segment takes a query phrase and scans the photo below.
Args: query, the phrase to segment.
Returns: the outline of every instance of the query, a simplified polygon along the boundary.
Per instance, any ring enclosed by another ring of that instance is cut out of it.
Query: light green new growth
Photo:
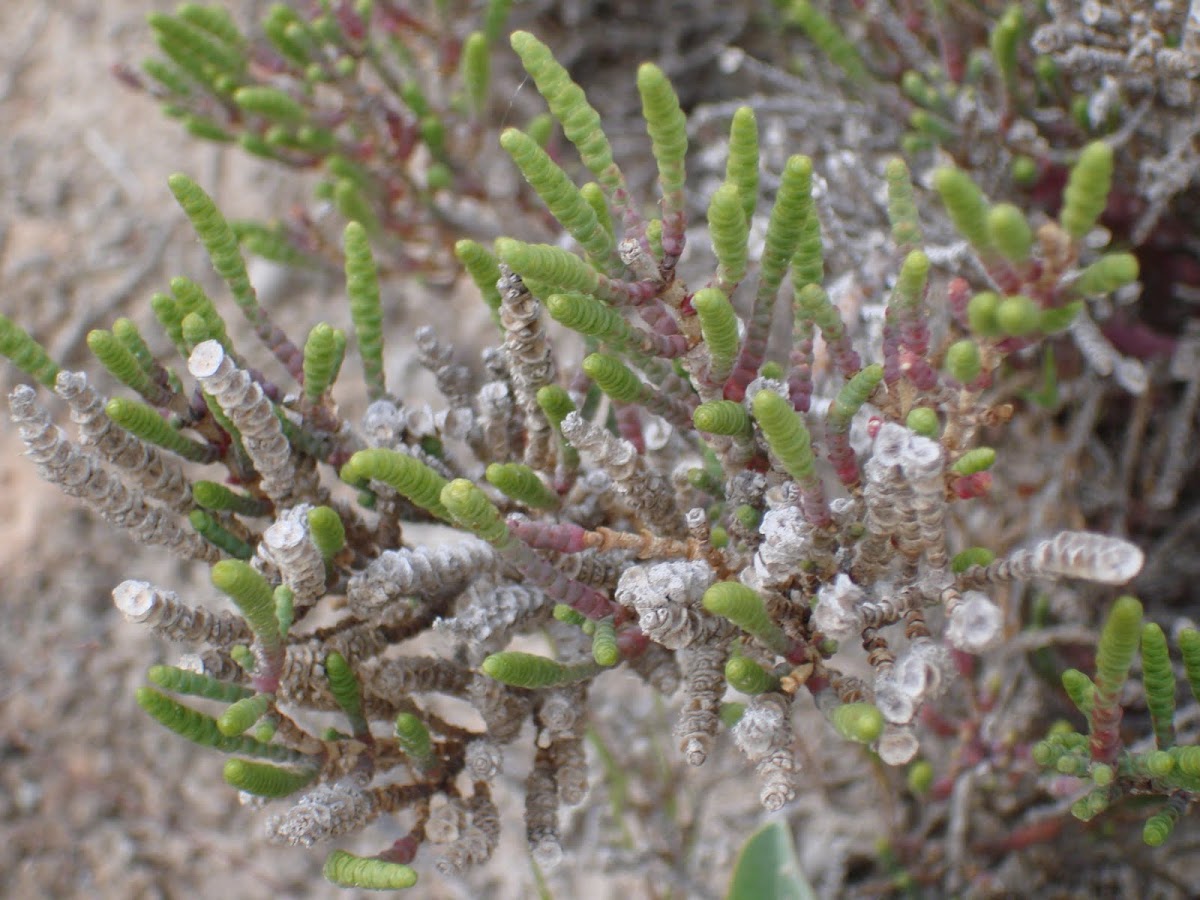
[[[1118,598],[1104,624],[1096,654],[1096,707],[1113,709],[1117,705],[1121,689],[1126,680],[1137,648],[1141,625],[1142,609],[1140,602],[1132,596],[1125,595]]]
[[[954,556],[951,561],[952,571],[956,574],[960,574],[975,566],[985,567],[993,562],[995,558],[994,552],[987,548],[975,546],[962,551]]]
[[[620,661],[620,654],[616,639],[613,617],[607,617],[596,622],[593,637],[592,652],[594,661],[599,665],[605,667],[615,666]]]
[[[738,331],[736,315],[729,300],[722,291],[716,288],[706,288],[696,292],[691,300],[700,322],[702,335],[711,359],[709,378],[715,384],[722,384],[727,380],[735,362],[739,347]]]
[[[247,57],[239,45],[228,43],[207,29],[181,18],[156,13],[148,16],[147,21],[155,33],[156,42],[167,57],[194,79],[219,95],[229,92],[223,89],[231,81],[235,84],[244,74],[247,64]]]
[[[637,86],[641,98],[643,115],[651,141],[651,150],[658,166],[658,179],[662,194],[662,218],[672,223],[681,240],[685,206],[684,190],[685,176],[685,158],[688,146],[686,118],[680,107],[678,98],[669,80],[659,67],[651,63],[641,63],[637,73]]]
[[[555,606],[552,614],[555,619],[566,624],[582,628],[586,623],[591,622],[585,616],[566,604],[558,603]]]
[[[155,665],[148,670],[147,677],[154,684],[173,693],[185,694],[230,703],[253,696],[253,691],[241,685],[218,680],[209,675],[172,666]]]
[[[459,478],[447,483],[440,493],[441,502],[454,522],[497,547],[507,546],[511,539],[508,528],[499,511],[479,487],[467,479]]]
[[[619,350],[623,350],[635,342],[636,336],[631,326],[616,310],[593,297],[582,294],[552,294],[546,301],[546,307],[552,318],[561,324],[584,335],[597,338]]]
[[[714,434],[731,436],[752,434],[752,420],[742,404],[726,400],[704,402],[693,411],[693,423],[698,430]]]
[[[558,507],[560,502],[559,496],[544,483],[533,469],[522,464],[510,463],[492,463],[487,467],[485,475],[487,481],[511,499],[533,508],[544,509],[552,509]]]
[[[322,870],[325,878],[335,886],[373,890],[396,890],[410,887],[417,883],[417,872],[407,865],[373,858],[359,857],[342,850],[333,850],[327,859]]]
[[[182,318],[181,328],[185,345],[191,350],[204,341],[215,338],[207,322],[197,313],[188,313]]]
[[[992,55],[1006,92],[1010,95],[1014,95],[1017,89],[1017,57],[1023,24],[1022,9],[1018,6],[1013,4],[995,24],[989,37],[989,44]]]
[[[1067,234],[1079,241],[1092,230],[1106,206],[1110,189],[1113,169],[1113,152],[1111,147],[1103,141],[1095,141],[1084,147],[1077,161],[1069,173],[1067,185],[1064,191],[1060,222]]]
[[[582,371],[597,384],[609,397],[620,403],[633,404],[641,402],[647,393],[647,389],[635,373],[614,357],[596,353],[586,356],[582,363]]]
[[[909,767],[906,776],[906,785],[909,791],[916,796],[920,796],[924,794],[932,787],[934,779],[934,770],[932,764],[927,760],[921,759],[913,762]]]
[[[711,242],[717,261],[716,285],[726,296],[730,296],[746,275],[748,255],[748,221],[745,215],[737,184],[726,181],[713,195],[708,208],[708,219]]]
[[[111,330],[113,335],[133,356],[141,368],[148,373],[153,373],[158,368],[158,364],[135,324],[130,319],[122,317],[114,321]]]
[[[345,529],[341,518],[335,510],[327,506],[317,506],[307,512],[310,538],[325,560],[328,561],[338,554],[345,546]]]
[[[820,329],[823,337],[828,344],[835,344],[845,337],[845,327],[839,312],[822,286],[814,282],[810,282],[794,294],[795,320],[801,324],[808,322],[815,323]]]
[[[214,718],[192,709],[153,689],[144,687],[137,690],[136,697],[139,706],[166,727],[195,743],[229,753],[264,758],[286,763],[311,763],[310,759],[303,754],[280,745],[266,744],[245,736],[229,737],[221,733]]]
[[[483,32],[475,31],[470,34],[463,43],[461,61],[461,75],[471,111],[475,116],[479,116],[486,110],[490,79],[490,51],[487,37]]]
[[[723,581],[710,586],[703,596],[702,603],[705,609],[712,614],[722,616],[776,652],[785,653],[789,648],[789,641],[780,628],[771,619],[767,612],[762,598],[752,589],[736,581]]]
[[[346,659],[342,654],[335,651],[326,655],[324,662],[325,673],[334,699],[350,721],[355,734],[365,734],[368,729],[363,713],[361,690],[358,680]]]
[[[312,328],[305,343],[303,351],[304,392],[306,401],[310,404],[317,405],[332,385],[340,368],[345,345],[344,336],[339,340],[338,331],[328,324],[321,322]]]
[[[950,468],[956,475],[969,476],[989,469],[994,465],[996,458],[996,451],[990,447],[978,447],[967,451],[960,456]]]
[[[181,4],[176,11],[178,17],[210,33],[232,47],[243,47],[246,42],[226,8],[214,5],[206,6],[190,2]]]
[[[1113,253],[1102,256],[1083,270],[1074,286],[1082,294],[1092,296],[1108,294],[1137,280],[1139,273],[1139,266],[1136,256],[1130,253]]]
[[[441,492],[446,483],[445,479],[427,465],[402,452],[384,448],[375,448],[356,452],[343,467],[340,474],[343,481],[361,487],[371,479],[383,482],[414,503],[442,519],[449,520],[449,514],[440,499]]]
[[[951,167],[941,167],[934,172],[934,186],[954,225],[979,254],[987,254],[992,248],[990,233],[988,226],[988,205],[982,193],[968,174],[959,169]]]
[[[203,509],[194,509],[188,515],[189,522],[192,526],[204,539],[232,557],[245,560],[250,558],[253,554],[253,547],[224,527],[218,520]]]
[[[477,242],[463,239],[455,243],[455,254],[479,290],[484,301],[492,312],[493,319],[499,324],[498,312],[502,302],[497,283],[501,276],[496,259],[487,249]]]
[[[488,0],[483,17],[482,30],[488,42],[493,42],[502,37],[511,9],[513,0]]]
[[[1029,335],[1037,331],[1043,322],[1042,310],[1034,299],[1024,295],[1015,295],[1004,298],[996,308],[996,322],[1003,334],[1017,337]]]
[[[148,405],[126,398],[115,398],[108,401],[105,407],[106,414],[121,427],[142,440],[168,450],[190,461],[201,463],[211,462],[217,457],[218,451],[215,447],[192,440],[180,434],[156,411]]]
[[[882,714],[874,704],[864,702],[842,703],[829,713],[831,723],[842,737],[848,740],[865,744],[873,743],[883,731],[884,721]]]
[[[1154,847],[1162,845],[1170,836],[1181,814],[1181,810],[1172,803],[1168,803],[1161,811],[1146,821],[1143,831],[1143,840],[1146,845]]]
[[[615,230],[610,211],[602,189],[596,182],[587,182],[579,189],[581,195],[593,210],[598,222],[612,240],[614,240]],[[544,148],[545,142],[542,142],[538,144]]]
[[[972,339],[964,339],[954,343],[947,349],[944,362],[946,371],[961,385],[970,385],[978,378],[981,373],[982,362],[977,344]]]
[[[583,663],[570,666],[542,656],[516,651],[506,651],[488,656],[481,665],[482,672],[495,680],[514,687],[536,689],[565,685],[592,677],[600,671],[601,667],[595,663]]]
[[[304,122],[308,116],[307,110],[303,105],[281,90],[267,86],[254,85],[238,88],[233,95],[233,100],[242,111],[266,118],[283,124],[295,126]]]
[[[610,198],[624,191],[624,180],[613,159],[611,146],[601,127],[600,116],[588,102],[581,88],[572,81],[566,71],[554,58],[549,48],[528,32],[516,31],[510,37],[511,45],[556,119],[560,124],[567,139],[576,147],[582,161]]]
[[[600,275],[583,260],[569,251],[543,244],[530,244],[506,238],[500,238],[494,244],[499,259],[524,278],[526,282],[533,281],[559,292],[593,294],[610,301],[613,295],[600,291]]]
[[[508,128],[501,134],[500,142],[555,218],[586,252],[592,263],[602,270],[612,270],[614,245],[612,234],[602,226],[593,208],[566,174],[532,138],[515,128]]]
[[[279,647],[281,641],[272,588],[265,578],[248,564],[239,560],[222,560],[213,565],[210,575],[213,585],[233,601],[247,621],[255,635],[266,649]]]
[[[265,515],[272,509],[269,502],[237,493],[222,484],[209,481],[197,481],[192,484],[192,496],[196,503],[203,508],[215,511],[227,511],[253,517]]]
[[[271,706],[274,698],[266,694],[258,694],[253,696],[238,700],[229,706],[217,719],[217,726],[221,733],[228,737],[232,737],[243,734],[259,720]]]
[[[976,294],[969,300],[967,310],[968,323],[972,332],[981,337],[1000,337],[1003,333],[997,320],[997,313],[1000,303],[1000,298],[995,292],[985,291]]]
[[[239,759],[230,759],[225,763],[223,775],[226,782],[237,789],[253,795],[271,798],[281,798],[290,795],[313,781],[319,770],[315,768],[287,769],[264,763],[260,763]]]
[[[1014,204],[1002,203],[994,206],[989,210],[987,218],[988,232],[992,242],[1002,256],[1015,263],[1025,262],[1029,257],[1033,242],[1033,233],[1023,213]]]
[[[884,372],[882,365],[877,363],[867,366],[853,376],[840,390],[830,407],[827,415],[830,425],[835,431],[843,432],[847,431],[854,416],[870,397],[883,378]]]
[[[159,405],[164,405],[168,393],[164,387],[153,380],[131,351],[110,332],[98,329],[89,332],[86,339],[89,348],[96,357],[111,375],[150,402]]]
[[[779,686],[779,679],[771,673],[766,671],[761,665],[748,657],[740,655],[734,655],[726,662],[725,671],[726,680],[733,689],[751,696],[777,690]]]
[[[1176,682],[1169,654],[1166,638],[1160,626],[1155,623],[1147,623],[1143,628],[1141,638],[1141,650],[1143,670],[1143,681],[1146,697],[1158,749],[1164,750],[1173,746],[1175,738],[1174,722]]]
[[[819,285],[823,281],[824,271],[823,247],[821,237],[820,224],[815,208],[810,207],[800,229],[800,237],[791,262],[793,273],[793,286]]]
[[[901,252],[906,252],[919,246],[924,240],[918,217],[911,178],[908,168],[901,157],[893,157],[886,163],[885,174],[888,196],[887,210],[893,239]]]
[[[355,220],[345,227],[343,238],[344,244],[346,285],[351,315],[370,399],[377,400],[386,394],[383,359],[382,311],[376,265],[372,255],[366,228]]]
[[[868,76],[865,65],[856,48],[834,22],[827,17],[806,0],[782,0],[785,22],[799,26],[826,56],[855,82],[864,82]]]
[[[786,163],[765,235],[752,325],[769,328],[769,313],[788,265],[799,246],[805,221],[814,214],[811,195],[812,163],[807,156],[793,155]],[[762,311],[759,304],[766,304]]]
[[[918,310],[924,298],[930,262],[925,253],[919,250],[913,250],[905,257],[894,289],[888,301],[899,309]]]
[[[758,128],[755,113],[750,106],[742,106],[736,110],[731,120],[729,144],[724,183],[736,185],[747,226],[752,220],[757,204],[759,184],[759,147]]]
[[[395,720],[394,732],[397,738],[400,750],[413,762],[418,769],[426,769],[434,762],[430,734],[424,723],[413,713],[400,713]]]
[[[294,620],[294,606],[295,596],[291,588],[281,584],[275,587],[273,595],[276,616],[279,626],[281,637],[286,639]]]
[[[53,389],[59,368],[49,357],[42,346],[25,331],[6,316],[0,313],[0,353],[8,358],[20,369],[46,387]]]
[[[1064,671],[1062,675],[1062,684],[1068,696],[1079,711],[1090,721],[1091,713],[1095,698],[1095,686],[1091,679],[1083,672],[1072,668]]]
[[[937,439],[940,429],[940,423],[936,411],[928,407],[918,407],[911,410],[906,417],[906,426],[914,432],[925,437]]]
[[[548,385],[539,389],[536,396],[537,403],[559,437],[559,448],[563,463],[567,468],[572,470],[578,467],[580,459],[578,451],[563,438],[561,430],[562,421],[577,408],[566,391],[558,385]]]
[[[1186,628],[1181,630],[1177,638],[1189,687],[1194,699],[1200,703],[1200,631],[1190,628]]]
[[[815,476],[813,455],[810,435],[802,420],[788,401],[772,391],[763,389],[754,396],[752,411],[772,451],[788,474],[800,481],[811,481]]]

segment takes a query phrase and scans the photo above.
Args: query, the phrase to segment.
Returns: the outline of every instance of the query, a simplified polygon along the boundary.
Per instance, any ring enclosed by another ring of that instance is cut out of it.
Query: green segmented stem
[[[209,481],[198,481],[192,484],[192,496],[196,503],[203,508],[215,511],[226,511],[253,517],[265,515],[270,511],[272,504],[268,501],[236,493],[224,485]]]
[[[572,81],[566,71],[554,58],[549,48],[528,32],[516,31],[510,37],[510,43],[568,139],[576,148],[583,163],[612,200],[625,193],[624,179],[614,161],[611,146],[602,128],[599,114],[588,102],[581,88]]]
[[[109,373],[115,378],[155,405],[164,405],[169,399],[169,393],[164,386],[153,380],[126,345],[110,332],[97,329],[91,331],[87,336],[88,347]]]
[[[831,722],[842,737],[847,740],[867,744],[874,742],[883,731],[884,719],[881,713],[874,704],[864,702],[843,703],[830,711],[829,716]]]
[[[1185,673],[1193,698],[1200,702],[1200,631],[1186,627],[1179,632],[1178,641],[1184,665]]]
[[[130,319],[122,317],[114,321],[111,331],[113,335],[134,358],[142,369],[149,374],[157,372],[158,366],[152,353],[142,337],[136,325]]]
[[[839,312],[822,286],[815,283],[808,283],[794,295],[795,317],[798,322],[811,322],[818,326],[827,344],[834,345],[840,343],[845,339],[846,331]]]
[[[941,167],[934,172],[934,186],[955,227],[979,254],[988,254],[992,248],[990,232],[988,226],[988,204],[982,193],[968,174],[959,169],[951,167]]]
[[[207,340],[214,339],[213,333],[210,329],[208,323],[199,315],[195,313],[190,313],[183,316],[181,326],[184,342],[193,351],[195,347]]]
[[[643,63],[638,67],[637,84],[642,103],[642,112],[651,140],[651,150],[658,167],[658,180],[662,196],[664,267],[671,270],[682,252],[685,240],[686,210],[684,193],[685,173],[685,159],[688,146],[686,118],[680,107],[678,98],[668,78],[659,67],[651,63]]]
[[[1035,300],[1025,295],[1014,295],[1002,299],[996,309],[996,321],[1002,333],[1009,336],[1025,336],[1035,332],[1043,325],[1044,313]]]
[[[615,240],[615,230],[610,210],[602,189],[596,182],[587,182],[579,189],[582,197],[591,206],[599,224],[609,236],[611,240]],[[544,148],[544,142],[538,144]]]
[[[762,599],[757,592],[739,582],[726,581],[716,583],[709,587],[703,596],[702,603],[707,612],[724,617],[747,633],[755,637],[776,652],[787,653],[791,643],[779,627],[770,619]]]
[[[704,402],[693,411],[693,423],[698,430],[714,434],[731,436],[752,434],[752,420],[742,404],[726,400]]]
[[[507,526],[499,511],[479,488],[468,480],[459,478],[447,483],[441,491],[440,497],[442,504],[456,523],[497,547],[502,548],[510,543],[511,537]]]
[[[299,125],[307,120],[308,112],[303,105],[283,91],[269,86],[254,85],[238,88],[233,95],[234,102],[242,111],[288,125]]]
[[[854,82],[864,82],[868,76],[867,70],[857,50],[837,25],[806,0],[788,0],[782,9],[785,23],[800,27],[819,49]]]
[[[586,252],[592,263],[603,270],[612,270],[614,261],[614,246],[612,234],[602,226],[593,208],[566,174],[534,140],[515,128],[508,128],[501,134],[500,143],[556,219]]]
[[[332,695],[349,720],[355,735],[367,733],[367,725],[363,712],[361,689],[358,679],[343,655],[335,651],[326,655],[324,662],[325,672]]]
[[[115,398],[108,401],[105,407],[106,414],[121,427],[142,440],[163,448],[193,462],[208,463],[216,459],[219,451],[214,447],[187,438],[180,434],[154,409],[140,402],[125,398]]]
[[[593,635],[592,652],[594,661],[599,665],[605,667],[615,666],[620,661],[620,652],[616,640],[616,634],[612,616],[596,621]]]
[[[1081,239],[1093,228],[1106,207],[1111,186],[1113,167],[1113,152],[1111,147],[1103,141],[1095,141],[1084,147],[1077,161],[1070,171],[1063,197],[1063,205],[1060,214],[1060,223],[1069,236],[1077,240]]]
[[[1029,259],[1033,241],[1033,233],[1023,213],[1014,204],[1002,203],[994,206],[989,210],[987,217],[988,232],[992,243],[1003,257],[1014,263],[1023,263]]]
[[[612,345],[617,349],[623,349],[635,340],[633,330],[626,320],[614,308],[584,294],[572,293],[568,294],[554,294],[546,299],[546,307],[552,318],[565,326],[586,336],[593,337]]]
[[[312,782],[320,770],[313,768],[287,769],[265,763],[260,763],[239,759],[230,759],[224,764],[223,777],[227,783],[239,790],[253,795],[271,798],[280,798],[288,796]]]
[[[726,163],[725,182],[736,186],[742,206],[745,222],[751,222],[757,205],[759,182],[759,147],[758,128],[755,113],[750,106],[741,106],[735,112],[731,121],[728,155]]]
[[[0,313],[0,353],[10,359],[11,362],[28,375],[47,387],[53,389],[59,368],[49,357],[44,348],[25,331],[4,315]]]
[[[917,248],[924,240],[918,216],[910,173],[903,159],[894,156],[886,163],[885,174],[888,196],[887,210],[893,239],[900,250],[904,252]]]
[[[1175,802],[1169,802],[1162,810],[1151,817],[1145,823],[1142,836],[1145,844],[1152,847],[1161,846],[1170,836],[1182,812]]]
[[[252,690],[241,685],[218,680],[209,675],[172,666],[158,665],[151,667],[147,673],[148,679],[157,686],[174,693],[191,695],[224,702],[231,703],[255,695]]]
[[[479,290],[482,297],[492,313],[493,320],[499,325],[499,311],[502,301],[497,285],[501,275],[496,259],[487,249],[477,242],[463,239],[455,243],[455,254]]]
[[[256,256],[285,265],[301,267],[311,265],[311,261],[291,243],[284,227],[277,224],[267,225],[251,220],[234,220],[229,223],[241,247],[244,251]]]
[[[559,450],[563,464],[570,470],[577,469],[580,461],[579,452],[563,438],[561,427],[563,420],[577,408],[566,391],[558,385],[548,385],[539,389],[536,396],[536,401],[559,437]]]
[[[1119,726],[1121,715],[1119,697],[1137,649],[1141,627],[1142,609],[1140,602],[1131,595],[1118,597],[1103,626],[1096,657],[1095,704],[1093,708],[1091,742],[1093,760],[1110,763],[1114,761],[1119,741]]]
[[[971,331],[976,335],[982,337],[999,337],[1003,333],[997,320],[997,311],[1001,302],[999,297],[995,292],[985,291],[976,294],[969,300],[967,310],[968,323]]]
[[[760,664],[745,656],[733,655],[726,663],[724,672],[726,680],[733,689],[751,696],[778,690],[779,679],[771,673],[766,671]]]
[[[925,253],[919,250],[913,250],[905,257],[894,289],[888,302],[902,310],[911,311],[919,310],[924,298],[930,264],[929,259]]]
[[[171,60],[205,84],[219,91],[222,76],[238,79],[244,74],[247,63],[246,55],[239,45],[229,43],[207,29],[191,22],[164,14],[153,13],[147,17],[160,48]]]
[[[286,639],[294,620],[295,610],[295,595],[291,588],[284,585],[277,585],[273,592],[273,596],[276,618],[279,624],[281,638]]]
[[[486,110],[490,79],[490,51],[486,35],[482,31],[471,32],[463,43],[461,62],[461,76],[472,113],[477,116]]]
[[[758,423],[772,451],[788,474],[800,481],[810,481],[815,478],[814,459],[809,432],[800,417],[786,400],[772,391],[763,389],[755,395],[752,406],[753,416]]]
[[[1139,266],[1136,256],[1130,253],[1114,253],[1104,255],[1083,270],[1074,286],[1078,292],[1085,295],[1094,296],[1107,294],[1136,281],[1139,275]]]
[[[184,705],[153,689],[144,687],[137,690],[136,697],[138,704],[149,714],[167,728],[198,744],[233,754],[263,758],[286,763],[312,763],[311,759],[303,754],[279,745],[266,744],[245,736],[229,737],[221,733],[214,718]]]
[[[600,671],[601,667],[594,663],[586,663],[570,666],[542,656],[515,651],[508,651],[489,655],[480,666],[483,673],[497,681],[516,687],[532,689],[548,688],[563,685],[590,678]]]
[[[745,278],[747,267],[749,229],[737,183],[725,182],[713,195],[708,208],[708,221],[713,250],[717,260],[716,286],[727,296],[731,296],[739,283]]]
[[[793,283],[802,287],[809,284],[821,284],[824,278],[824,261],[820,225],[815,208],[810,208],[800,227],[800,236],[791,262],[793,274]]]
[[[647,393],[647,388],[633,372],[616,358],[593,352],[582,361],[582,371],[597,384],[611,398],[621,403],[632,404],[641,402]]]
[[[151,298],[151,308],[164,332],[180,354],[186,359],[190,352],[183,339],[182,330],[182,314],[175,299],[165,293],[154,293]]]
[[[978,379],[982,370],[982,361],[978,346],[974,340],[964,339],[954,343],[947,349],[944,360],[945,369],[960,385],[970,385]]]
[[[245,45],[245,39],[227,10],[219,6],[203,6],[197,3],[184,3],[177,8],[176,13],[179,18],[207,31],[230,46],[241,47]]]
[[[407,865],[373,858],[359,857],[342,850],[333,850],[328,857],[322,869],[325,878],[337,887],[358,888],[372,890],[395,890],[408,888],[416,884],[418,877],[416,871]]]
[[[233,601],[247,621],[255,635],[265,648],[272,649],[281,647],[281,641],[272,588],[265,578],[248,564],[239,560],[222,560],[213,565],[210,575],[213,585]]]
[[[303,71],[312,60],[311,53],[311,42],[304,39],[305,27],[301,19],[295,11],[280,2],[271,7],[262,21],[263,31],[272,45],[285,60]],[[296,30],[296,37],[289,34],[289,28]]]
[[[230,556],[238,559],[247,560],[253,555],[253,547],[227,529],[215,518],[203,509],[194,509],[189,513],[188,518],[191,525],[204,539]]]
[[[1062,675],[1062,682],[1065,690],[1075,706],[1090,722],[1091,712],[1094,705],[1095,696],[1095,686],[1091,679],[1084,673],[1076,669],[1066,669]]]
[[[547,509],[557,508],[561,501],[556,493],[546,486],[531,467],[514,463],[493,463],[487,467],[485,477],[493,486],[512,499],[532,508]]]
[[[836,431],[847,431],[854,416],[870,397],[883,378],[884,371],[882,364],[873,364],[866,367],[856,374],[842,387],[830,407],[827,416],[831,427]]]
[[[559,603],[554,606],[553,616],[556,620],[577,627],[581,627],[590,621],[581,613],[566,604]]]
[[[359,224],[367,234],[377,234],[380,229],[379,220],[369,194],[357,181],[346,178],[338,178],[332,184],[332,200],[340,215],[349,222]]]
[[[967,451],[960,456],[950,468],[956,475],[969,476],[989,469],[994,465],[996,458],[996,451],[990,447],[978,447]]]
[[[308,511],[307,518],[311,540],[326,561],[337,555],[345,546],[345,529],[342,519],[335,510],[327,506],[318,506]]]
[[[225,710],[217,719],[217,726],[223,735],[230,737],[241,735],[254,725],[267,711],[273,705],[273,698],[266,694],[258,694],[253,696],[236,701]]]
[[[148,58],[142,62],[141,67],[143,72],[149,77],[160,84],[168,93],[178,99],[185,99],[191,96],[193,92],[193,82],[188,73],[176,65],[154,58]]]
[[[726,295],[718,288],[705,288],[693,294],[692,303],[700,321],[702,335],[710,356],[710,381],[715,384],[722,384],[727,380],[736,360],[739,347],[737,319],[733,307]]]
[[[653,293],[642,289],[645,283],[629,283],[609,278],[591,267],[582,259],[563,249],[543,244],[530,244],[506,238],[500,238],[494,244],[499,259],[524,278],[527,284],[534,282],[549,289],[538,293],[558,292],[591,294],[607,302],[619,305],[644,302]]]
[[[928,407],[918,407],[908,413],[905,424],[909,429],[922,436],[935,439],[939,436],[940,422],[936,411]]]
[[[1143,681],[1148,709],[1150,713],[1158,749],[1164,750],[1174,745],[1175,735],[1174,723],[1176,682],[1169,654],[1166,638],[1160,626],[1155,623],[1148,623],[1143,627],[1141,649],[1143,668]]]
[[[339,342],[335,328],[326,323],[318,323],[310,332],[304,346],[304,392],[306,401],[311,404],[318,404],[331,386],[341,363],[339,348],[344,348],[344,342]]]
[[[402,452],[383,448],[375,448],[356,452],[341,470],[341,478],[348,483],[359,486],[369,479],[383,482],[414,503],[441,518],[450,520],[449,514],[439,498],[446,480],[427,465]]]
[[[211,198],[194,182],[185,175],[176,174],[167,179],[170,189],[205,247],[215,270],[228,285],[235,301],[248,321],[252,324],[258,337],[284,365],[288,372],[298,380],[302,378],[302,357],[300,351],[282,332],[275,328],[259,305],[255,291],[249,280],[244,261],[234,232]]]
[[[1015,95],[1017,88],[1017,57],[1023,26],[1023,17],[1021,7],[1014,5],[1009,7],[996,23],[989,37],[989,46],[995,63],[1006,91],[1010,96]]]
[[[420,718],[411,713],[401,713],[396,717],[394,730],[401,751],[412,760],[419,769],[427,769],[434,762],[430,733]]]

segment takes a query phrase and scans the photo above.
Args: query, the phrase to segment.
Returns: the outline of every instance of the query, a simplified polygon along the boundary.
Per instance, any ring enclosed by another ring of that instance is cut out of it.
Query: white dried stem
[[[113,603],[129,622],[148,626],[156,633],[172,641],[205,643],[220,647],[228,647],[238,644],[248,644],[253,638],[250,628],[242,618],[229,612],[213,612],[201,607],[191,607],[180,601],[175,593],[159,589],[144,581],[126,580],[112,590]]]
[[[1005,560],[995,562],[986,567],[974,567],[959,577],[959,587],[966,588],[1034,577],[1059,577],[1076,578],[1106,584],[1121,585],[1133,579],[1141,570],[1144,563],[1144,555],[1140,548],[1124,539],[1086,532],[1065,531],[1029,550],[1018,551]]]
[[[517,737],[532,708],[532,701],[530,693],[515,690],[489,677],[480,674],[472,677],[466,688],[467,698],[483,719],[487,727],[489,738],[499,744],[509,743]]]
[[[362,571],[352,576],[347,587],[347,604],[352,613],[361,618],[372,618],[384,613],[393,605],[400,604],[407,608],[406,598],[435,594],[444,595],[462,590],[470,580],[487,576],[495,571],[497,564],[496,552],[487,542],[472,538],[458,543],[433,548],[423,547],[383,552]]]
[[[720,705],[726,686],[724,667],[729,655],[729,646],[727,639],[721,643],[690,647],[680,652],[684,694],[684,701],[674,732],[679,741],[679,747],[689,765],[700,766],[705,762],[720,723],[719,715]]]
[[[129,473],[149,495],[177,512],[186,513],[193,507],[189,483],[180,465],[173,459],[116,425],[105,412],[105,399],[91,387],[85,373],[61,371],[56,378],[55,392],[69,405],[72,420],[78,427],[82,447],[93,447],[105,459]]]
[[[365,790],[352,779],[345,778],[336,782],[319,785],[301,797],[297,803],[283,815],[271,818],[267,824],[267,837],[273,842],[309,847],[314,844],[359,831],[382,812],[374,792]]]
[[[557,783],[561,802],[569,806],[579,805],[586,799],[589,792],[589,780],[587,760],[583,740],[583,734],[556,739],[550,749],[557,763]]]
[[[727,620],[709,615],[703,609],[701,603],[704,591],[712,584],[715,575],[707,563],[700,561],[672,561],[652,565],[631,567],[622,575],[615,594],[617,602],[637,611],[641,630],[654,641],[670,649],[706,644],[725,633]]]
[[[543,472],[553,466],[555,445],[553,430],[536,400],[537,390],[555,382],[556,370],[553,354],[541,320],[541,305],[525,286],[520,278],[501,263],[501,278],[497,285],[501,295],[500,320],[505,332],[504,347],[517,404],[522,410],[526,432],[524,463]]]
[[[558,822],[558,809],[559,803],[555,759],[549,749],[539,749],[535,757],[533,766],[525,783],[525,819],[528,844],[536,862],[543,869],[556,867],[561,861],[562,853]]]
[[[443,395],[452,407],[470,407],[470,372],[464,365],[452,363],[453,352],[451,348],[438,339],[432,326],[422,326],[415,331],[414,336],[418,350],[417,357],[419,363],[434,375],[439,392]]]
[[[668,480],[660,474],[649,470],[644,460],[630,442],[616,437],[603,428],[589,423],[577,412],[572,412],[562,421],[563,436],[579,451],[590,456],[594,464],[612,476],[614,485],[630,505],[645,521],[652,531],[663,536],[682,537],[686,532]]]
[[[211,395],[239,431],[247,454],[261,478],[260,485],[265,494],[279,506],[285,506],[294,493],[295,471],[289,445],[270,401],[246,371],[238,368],[219,342],[210,339],[194,347],[188,362],[189,372],[198,379],[205,392]]]
[[[183,530],[170,514],[160,508],[148,505],[139,490],[129,487],[106,471],[96,458],[72,445],[37,401],[33,389],[22,384],[9,395],[12,418],[19,428],[20,436],[41,477],[57,486],[70,496],[80,498],[107,521],[129,531],[131,537],[139,543],[165,546],[177,556],[211,562],[219,560],[221,555],[218,549],[193,532]]]
[[[455,617],[435,621],[435,627],[471,644],[473,650],[487,652],[502,649],[517,630],[526,631],[551,614],[554,604],[540,589],[516,584],[505,584],[489,589],[480,589],[473,585],[466,593],[467,603]]]
[[[306,516],[281,517],[264,532],[258,549],[276,568],[284,585],[293,591],[295,609],[300,612],[309,608],[325,593],[326,568],[324,560],[320,552],[310,539]],[[305,514],[309,507],[305,504]]]
[[[485,738],[481,738],[469,742],[466,747],[464,769],[473,782],[491,782],[500,772],[503,765],[503,752],[500,746],[493,741]]]

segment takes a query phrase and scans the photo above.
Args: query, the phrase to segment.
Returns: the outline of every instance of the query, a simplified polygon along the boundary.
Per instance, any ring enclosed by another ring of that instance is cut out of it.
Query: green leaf
[[[816,900],[816,895],[800,868],[795,852],[791,831],[785,822],[777,821],[764,825],[749,838],[738,856],[726,900]]]

